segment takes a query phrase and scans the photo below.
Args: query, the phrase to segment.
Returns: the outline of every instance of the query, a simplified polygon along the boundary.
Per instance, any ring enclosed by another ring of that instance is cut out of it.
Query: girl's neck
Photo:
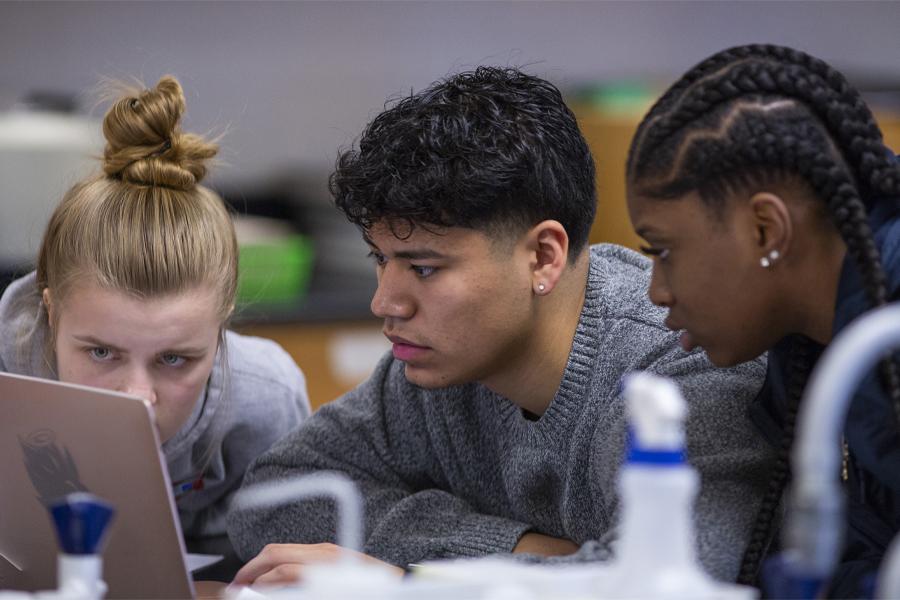
[[[835,234],[834,238],[816,245],[816,251],[806,253],[802,269],[798,269],[797,276],[792,277],[791,285],[794,297],[798,300],[791,305],[798,308],[796,313],[797,331],[822,345],[827,345],[832,340],[837,297],[846,251],[846,244]]]

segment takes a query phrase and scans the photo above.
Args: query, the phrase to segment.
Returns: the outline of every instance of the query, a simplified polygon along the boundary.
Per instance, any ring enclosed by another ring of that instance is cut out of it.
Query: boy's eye
[[[181,366],[186,361],[185,357],[174,354],[163,354],[160,358],[161,362],[168,366],[174,366],[172,367]]]
[[[437,267],[431,266],[411,265],[411,267],[418,276],[422,278],[426,278],[432,275],[437,271]]]
[[[107,361],[111,359],[113,355],[111,350],[109,348],[101,347],[93,347],[88,350],[89,354],[94,360],[101,361]]]
[[[368,257],[373,259],[377,265],[381,266],[385,264],[386,260],[385,256],[382,254],[373,250],[367,254]]]

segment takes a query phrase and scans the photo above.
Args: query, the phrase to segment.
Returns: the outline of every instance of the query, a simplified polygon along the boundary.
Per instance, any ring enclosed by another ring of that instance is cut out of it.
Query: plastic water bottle
[[[693,517],[693,505],[699,486],[699,474],[686,462],[684,426],[688,408],[676,385],[670,381],[647,373],[636,373],[627,378],[625,390],[628,443],[626,461],[619,473],[620,533],[615,560],[603,584],[604,595],[620,598],[755,598],[756,589],[720,583],[710,577],[698,562]]]

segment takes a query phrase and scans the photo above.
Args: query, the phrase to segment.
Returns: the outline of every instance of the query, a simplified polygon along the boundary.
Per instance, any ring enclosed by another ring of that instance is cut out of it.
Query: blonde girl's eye
[[[113,358],[113,353],[111,349],[104,347],[93,347],[88,349],[88,352],[91,358],[99,362],[107,362]]]
[[[186,358],[182,356],[174,354],[169,353],[161,355],[160,360],[164,365],[171,367],[177,367],[182,365],[186,362]]]

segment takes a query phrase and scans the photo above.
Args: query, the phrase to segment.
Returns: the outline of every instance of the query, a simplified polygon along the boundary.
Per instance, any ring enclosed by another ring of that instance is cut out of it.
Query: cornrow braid
[[[751,55],[753,48],[759,48],[756,46],[739,46],[722,51],[699,63],[686,73],[661,96],[654,103],[649,110],[646,118],[640,123],[635,135],[635,140],[642,140],[644,134],[650,124],[654,122],[655,115],[662,115],[669,111],[672,103],[679,98],[685,89],[692,85],[700,78],[720,69],[724,66]],[[628,165],[629,172],[631,160],[629,156]]]
[[[728,49],[698,64],[667,91],[643,119],[628,155],[627,172],[628,185],[646,197],[675,198],[695,190],[709,206],[720,210],[727,191],[738,191],[799,176],[825,205],[860,274],[866,296],[873,308],[888,302],[887,280],[868,220],[868,208],[877,201],[894,201],[900,194],[900,166],[894,162],[872,114],[858,93],[841,74],[823,61],[791,48],[767,45],[754,45]],[[755,583],[760,563],[771,540],[776,507],[790,475],[787,461],[794,434],[794,419],[810,367],[804,364],[802,354],[789,365],[790,388],[788,413],[778,458],[741,567],[740,582]],[[900,371],[891,359],[879,364],[879,373],[900,425]]]
[[[812,72],[824,77],[834,74],[843,79],[838,72],[830,68],[824,61],[800,51],[783,46],[759,44],[733,47],[722,51],[702,61],[695,66],[677,82],[669,88],[656,104],[666,106],[686,89],[701,78],[746,59],[759,59],[765,57],[777,60],[780,64],[794,64],[805,68]]]
[[[859,183],[876,195],[900,194],[900,176],[891,154],[884,146],[881,132],[871,112],[859,94],[840,73],[822,61],[797,50],[772,45],[759,45],[734,48],[720,53],[701,63],[675,84],[652,108],[639,127],[628,163],[629,174],[633,172],[635,150],[646,144],[652,147],[717,106],[747,95],[772,93],[799,101],[817,115],[851,163],[859,169]]]
[[[790,345],[787,378],[789,383],[784,418],[784,424],[775,463],[746,549],[742,561],[737,580],[740,585],[757,585],[762,561],[775,536],[775,514],[780,505],[784,489],[791,475],[790,462],[790,455],[793,442],[796,419],[803,392],[812,369],[812,345],[807,338],[799,338]]]

